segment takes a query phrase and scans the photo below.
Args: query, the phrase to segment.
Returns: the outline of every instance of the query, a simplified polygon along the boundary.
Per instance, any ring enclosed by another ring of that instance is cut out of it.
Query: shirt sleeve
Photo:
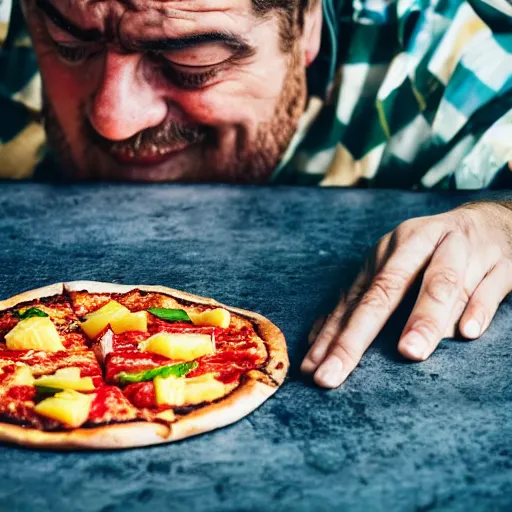
[[[18,2],[11,3],[11,0],[0,0],[0,113],[0,179],[19,179],[31,177],[45,150],[45,137],[41,119],[41,82],[35,57]]]

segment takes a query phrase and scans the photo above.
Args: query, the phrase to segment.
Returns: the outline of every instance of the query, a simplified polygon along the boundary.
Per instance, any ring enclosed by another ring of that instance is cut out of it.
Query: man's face
[[[275,13],[263,18],[253,14],[251,0],[26,0],[25,11],[39,61],[45,92],[45,123],[50,143],[63,164],[74,177],[159,181],[164,180],[257,182],[268,178],[287,148],[304,108],[306,96],[305,71],[308,60],[303,37],[296,36],[292,51],[283,52],[280,35],[280,19]]]

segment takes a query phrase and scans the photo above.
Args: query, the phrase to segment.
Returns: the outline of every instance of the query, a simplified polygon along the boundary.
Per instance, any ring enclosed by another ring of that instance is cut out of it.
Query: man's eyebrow
[[[240,55],[250,54],[254,51],[253,47],[248,44],[242,37],[232,33],[220,32],[209,32],[174,38],[170,38],[150,40],[144,40],[134,41],[136,40],[122,41],[123,48],[132,51],[166,52],[177,51],[195,47],[206,44],[219,43],[227,47]]]
[[[83,29],[73,24],[67,19],[47,0],[36,0],[36,5],[56,26],[78,39],[85,42],[96,41],[100,40],[102,36],[101,32],[97,29]]]
[[[211,43],[220,43],[233,51],[240,56],[248,56],[255,52],[254,48],[250,45],[240,36],[236,34],[227,32],[207,32],[209,33],[196,34],[175,38],[167,38],[151,40],[123,40],[122,47],[126,50],[132,52],[140,52],[144,51],[163,52],[177,51]],[[97,29],[84,29],[75,25],[70,21],[51,4],[49,0],[36,0],[37,7],[58,27],[78,39],[85,42],[94,42],[103,39],[101,31]]]

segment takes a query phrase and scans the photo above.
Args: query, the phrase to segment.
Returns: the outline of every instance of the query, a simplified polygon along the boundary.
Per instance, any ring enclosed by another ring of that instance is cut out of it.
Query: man
[[[49,146],[64,178],[163,181],[219,181],[241,183],[279,182],[450,189],[501,186],[510,182],[507,163],[512,157],[512,5],[506,0],[382,0],[366,1],[265,0],[25,0],[22,4],[44,84],[43,117]],[[441,339],[458,331],[468,340],[479,338],[488,327],[500,303],[512,289],[512,203],[485,202],[468,205],[439,216],[408,221],[381,240],[361,275],[327,320],[312,331],[313,346],[301,366],[320,386],[336,388],[348,377],[414,281],[425,271],[417,302],[399,342],[399,351],[410,360],[423,361],[431,355]],[[29,174],[44,146],[38,123],[37,104],[29,101],[39,82],[30,78],[31,55],[20,29],[21,19],[14,7],[0,70],[9,84],[5,71],[16,74],[18,87],[3,87],[1,166]],[[38,166],[40,177],[57,168],[54,164]],[[9,66],[9,56],[16,55],[16,65]],[[28,102],[31,112],[19,106]]]

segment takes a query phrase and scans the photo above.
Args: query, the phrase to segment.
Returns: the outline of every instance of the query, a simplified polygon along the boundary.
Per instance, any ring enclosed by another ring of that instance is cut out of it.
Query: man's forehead
[[[161,12],[170,16],[181,16],[185,18],[191,18],[198,14],[205,13],[246,13],[252,11],[252,0],[49,0],[58,10],[70,13],[97,12],[99,13],[108,12],[118,13],[156,11]]]
[[[121,24],[130,31],[137,30],[143,27],[146,31],[160,27],[180,24],[184,32],[197,30],[196,24],[203,24],[207,26],[216,25],[222,29],[231,30],[244,20],[248,20],[252,13],[252,0],[45,0],[60,13],[85,29],[97,29],[108,32],[112,26]],[[244,27],[237,26],[239,30]]]

